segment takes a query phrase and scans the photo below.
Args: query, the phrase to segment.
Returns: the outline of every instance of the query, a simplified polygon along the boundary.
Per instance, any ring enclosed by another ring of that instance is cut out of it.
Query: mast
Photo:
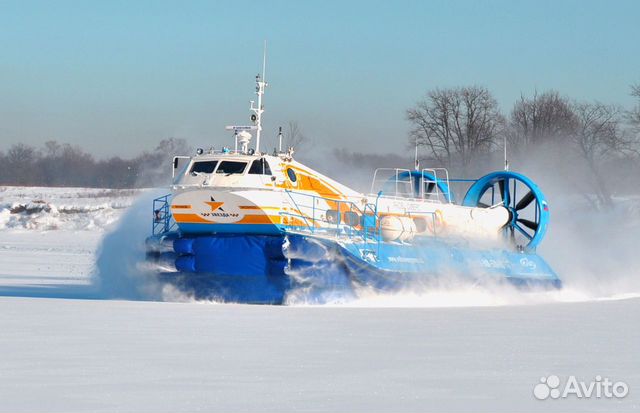
[[[257,108],[254,104],[252,100],[250,109],[255,113],[251,117],[257,127],[256,138],[256,153],[260,153],[260,140],[262,128],[261,121],[264,110],[262,101],[265,89],[267,85],[266,78],[266,57],[267,43],[265,39],[264,44],[263,58],[262,75],[258,74],[256,77],[256,94],[258,98]]]

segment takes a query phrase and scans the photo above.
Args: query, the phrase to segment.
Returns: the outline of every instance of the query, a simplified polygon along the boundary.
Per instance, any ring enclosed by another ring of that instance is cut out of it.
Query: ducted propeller
[[[541,191],[531,180],[524,175],[508,171],[501,171],[489,174],[476,181],[469,189],[463,201],[463,205],[484,208],[501,206],[507,209],[509,213],[509,220],[503,228],[505,239],[512,243],[515,247],[533,251],[544,237],[549,217],[547,203]]]

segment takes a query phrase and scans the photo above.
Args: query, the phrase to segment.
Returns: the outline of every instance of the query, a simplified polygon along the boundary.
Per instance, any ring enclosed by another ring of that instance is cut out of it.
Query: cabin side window
[[[217,174],[224,174],[228,175],[235,174],[242,174],[247,166],[247,162],[229,161],[222,161],[216,171]]]
[[[218,161],[197,161],[193,163],[193,164],[190,171],[191,174],[202,173],[212,174],[216,167],[218,163]]]
[[[250,174],[265,175],[272,175],[268,162],[263,158],[261,158],[253,161],[248,173]]]

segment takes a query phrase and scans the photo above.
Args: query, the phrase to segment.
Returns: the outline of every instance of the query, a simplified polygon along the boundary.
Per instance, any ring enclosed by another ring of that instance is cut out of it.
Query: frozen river
[[[106,232],[113,228],[123,206],[131,204],[131,197],[102,199],[84,194],[79,202],[68,193],[42,193],[60,208],[67,205],[94,205],[72,220],[63,213],[41,212],[25,217],[0,211],[0,411],[12,412],[31,411],[336,411],[390,412],[421,411],[640,411],[640,331],[640,299],[633,291],[594,297],[579,288],[542,296],[458,289],[415,295],[367,297],[345,305],[276,307],[209,303],[118,300],[107,299],[94,281],[97,248]],[[599,377],[625,383],[629,393],[623,398],[569,396],[543,400],[534,398],[533,387],[550,374],[559,376],[562,388],[571,375],[588,384]],[[4,193],[5,211],[21,199],[18,193]]]

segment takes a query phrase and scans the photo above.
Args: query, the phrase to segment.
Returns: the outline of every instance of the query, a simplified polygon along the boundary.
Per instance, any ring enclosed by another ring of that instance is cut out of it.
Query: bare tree
[[[13,185],[33,185],[38,182],[39,177],[39,171],[35,168],[37,161],[41,158],[38,152],[34,147],[21,143],[12,145],[8,150],[5,157],[6,167],[6,175],[2,177],[2,180]]]
[[[533,145],[537,145],[549,142],[556,142],[565,140],[573,136],[577,123],[576,116],[573,112],[572,105],[568,99],[560,96],[557,91],[548,91],[539,95],[536,90],[532,98],[526,98],[523,94],[519,101],[515,103],[511,113],[508,134],[509,143],[517,149],[524,149]]]
[[[305,145],[308,141],[297,121],[289,121],[284,135],[285,139],[283,143],[285,148],[289,148],[291,147],[299,150],[301,146]]]
[[[136,175],[137,179],[136,185],[146,187],[160,185],[169,181],[171,176],[171,169],[169,166],[171,161],[175,155],[182,155],[191,153],[192,149],[185,139],[172,137],[160,141],[153,151],[149,152],[146,151],[132,160],[130,164],[126,166],[128,173]],[[119,160],[113,160],[116,165]]]
[[[632,129],[632,131],[635,135],[636,139],[640,139],[640,84],[630,86],[632,90],[631,95],[639,99],[636,106],[627,113],[629,123]]]
[[[60,156],[62,148],[62,144],[61,146],[57,141],[53,140],[45,141],[44,154],[47,157],[54,158]]]
[[[577,103],[572,106],[578,123],[573,139],[593,176],[594,180],[594,189],[600,205],[610,205],[612,201],[608,182],[606,182],[601,171],[601,162],[613,156],[623,154],[631,148],[631,142],[621,128],[621,121],[622,109],[617,106],[596,103]]]
[[[138,186],[162,185],[169,182],[171,174],[170,160],[174,154],[187,154],[191,151],[185,139],[163,139],[152,152],[145,152],[131,159],[123,159],[116,157],[106,160],[97,160],[78,146],[54,141],[47,141],[43,148],[39,149],[23,144],[17,144],[10,147],[6,153],[0,152],[0,184],[17,185],[34,185],[127,188]]]
[[[504,122],[504,117],[499,112],[497,102],[486,88],[475,86],[457,88],[432,90],[412,108],[407,111],[407,119],[411,122],[410,143],[426,147],[434,158],[440,162],[450,167],[454,161],[459,161],[465,169],[476,155],[483,153],[488,153],[496,143]]]
[[[61,144],[55,141],[47,141],[42,151],[42,155],[35,168],[41,172],[41,184],[49,186],[67,186],[71,185],[82,186],[89,186],[93,184],[93,170],[95,163],[93,157],[78,146],[67,143]]]

